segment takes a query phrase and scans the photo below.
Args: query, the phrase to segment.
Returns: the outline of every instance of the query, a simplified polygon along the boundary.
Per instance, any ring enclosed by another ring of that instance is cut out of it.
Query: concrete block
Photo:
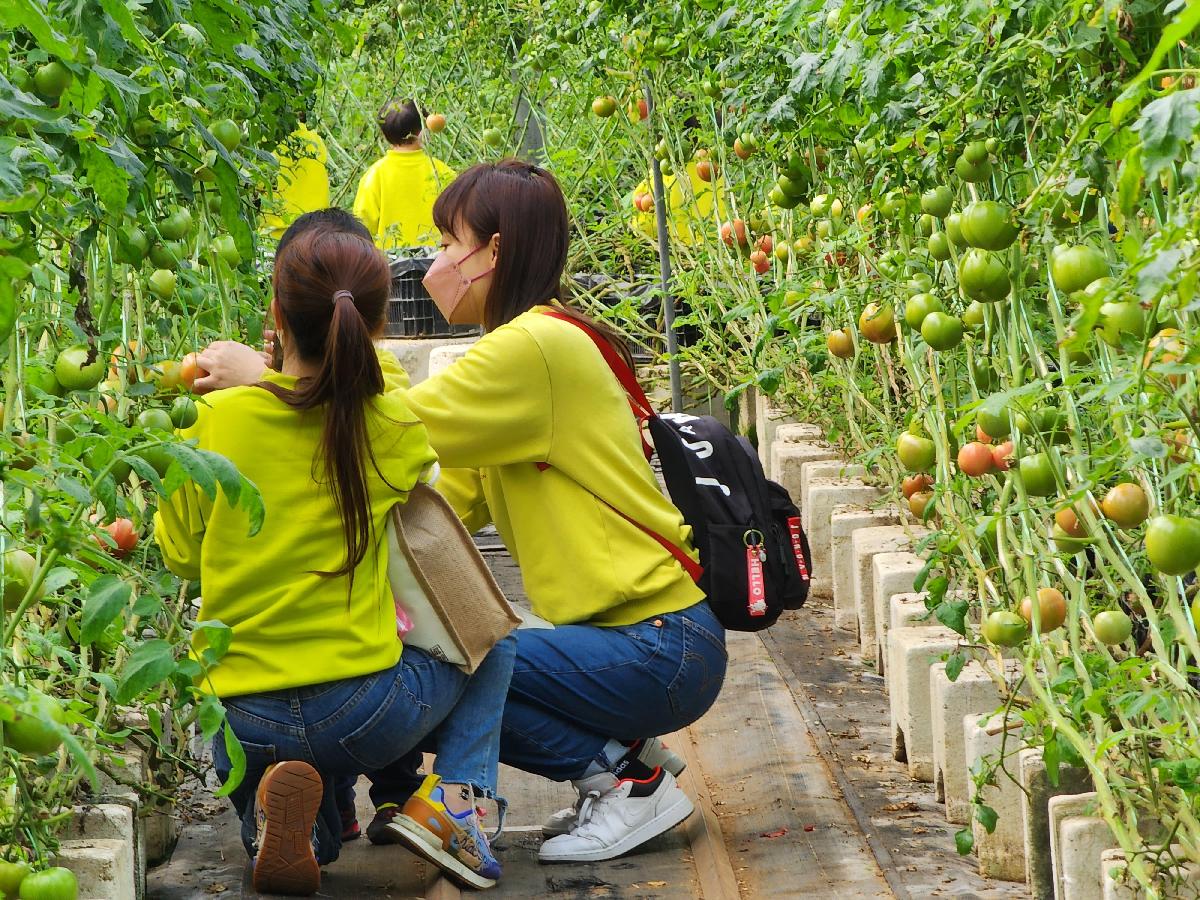
[[[1060,766],[1057,775],[1058,785],[1052,784],[1044,762],[1042,748],[1024,748],[1018,754],[1018,777],[1023,790],[1021,798],[1025,854],[1027,869],[1027,880],[1033,900],[1054,900],[1054,877],[1050,851],[1049,801],[1053,797],[1083,792],[1091,789],[1091,777],[1086,769]]]
[[[758,443],[758,449],[760,460],[766,470],[770,463],[770,448],[775,441],[778,426],[795,422],[793,415],[788,410],[775,407],[772,402],[771,398],[761,394],[757,394],[755,404],[756,431]]]
[[[1048,801],[1047,806],[1053,888],[1055,898],[1061,898],[1063,894],[1062,864],[1063,854],[1060,844],[1061,836],[1061,824],[1068,818],[1084,816],[1090,816],[1096,808],[1096,793],[1092,791],[1051,797]]]
[[[172,807],[165,805],[152,807],[142,819],[146,866],[153,867],[161,864],[170,858],[178,842],[180,834],[180,820]]]
[[[907,595],[913,591],[915,578],[925,568],[925,561],[909,551],[879,553],[872,558],[873,619],[876,631],[876,664],[878,672],[886,675],[886,637],[890,623],[891,599],[894,594]]]
[[[141,898],[144,894],[145,863],[139,852],[137,821],[135,810],[128,805],[117,803],[102,803],[94,805],[81,805],[73,808],[73,815],[62,835],[63,840],[100,841],[111,841],[120,848],[119,869],[132,873],[135,889],[132,897]]]
[[[804,511],[809,503],[809,492],[812,481],[823,479],[852,479],[860,481],[867,471],[864,466],[856,464],[847,464],[840,460],[821,460],[803,464],[801,468],[801,494],[798,503],[802,513],[802,520],[807,530],[807,522]]]
[[[928,609],[925,602],[927,591],[917,593],[903,593],[893,594],[890,600],[889,629],[904,627],[919,627],[929,625],[938,624]]]
[[[838,572],[833,554],[832,519],[835,507],[851,505],[857,508],[865,508],[879,499],[881,491],[856,480],[822,478],[810,482],[806,502],[802,509],[802,523],[810,544],[813,566],[811,590],[816,590],[818,595],[837,598],[834,588]],[[882,524],[881,519],[863,519],[872,524]]]
[[[86,840],[66,840],[61,842],[55,864],[70,869],[77,878],[80,898],[101,898],[105,900],[127,900],[137,895],[134,875],[128,851],[128,842],[119,840],[90,839]]]
[[[832,507],[827,538],[823,528],[823,515],[814,515],[814,527],[809,533],[810,544],[813,548],[814,561],[817,555],[816,545],[827,541],[829,566],[825,571],[829,572],[828,580],[814,579],[811,589],[817,591],[817,596],[832,596],[835,609],[835,622],[840,627],[857,630],[858,614],[854,599],[852,534],[863,528],[897,524],[900,520],[897,513],[891,510],[872,510],[860,505],[840,503]],[[817,496],[810,494],[813,503],[817,503]]]
[[[919,782],[933,782],[933,743],[930,698],[930,674],[932,665],[957,647],[961,639],[960,635],[940,624],[929,627],[909,627],[892,630],[888,648],[889,692],[893,759],[907,763],[910,777]]]
[[[780,423],[777,427],[775,433],[775,440],[780,443],[799,442],[819,442],[824,441],[825,437],[824,429],[818,425],[806,423],[796,423]]]
[[[1059,838],[1057,846],[1060,853],[1059,863],[1061,878],[1060,900],[1094,900],[1102,895],[1101,859],[1105,851],[1113,849],[1116,841],[1107,823],[1099,816],[1077,815],[1061,819],[1058,824]]]
[[[1119,849],[1109,849],[1101,855],[1100,873],[1103,900],[1141,900],[1146,894],[1133,877],[1127,874],[1128,863],[1124,851]],[[1200,897],[1200,862],[1186,861],[1176,866],[1171,866],[1161,873],[1161,882],[1157,885],[1164,896],[1185,900],[1195,900]],[[1176,859],[1184,860],[1187,854],[1183,847],[1174,844],[1171,851]]]
[[[895,525],[863,528],[854,532],[851,538],[852,593],[857,614],[861,656],[865,663],[874,666],[877,660],[878,635],[875,622],[874,579],[873,557],[880,553],[907,550],[922,536],[927,533],[925,529]]]
[[[408,374],[411,384],[415,385],[427,379],[430,373],[430,360],[432,352],[437,348],[454,345],[470,345],[477,341],[477,337],[460,338],[400,339],[387,339],[379,342],[378,346],[394,355]]]
[[[428,359],[428,376],[430,377],[440,374],[465,355],[473,347],[474,341],[469,342],[447,343],[431,349]]]
[[[801,468],[804,463],[814,461],[840,459],[839,454],[835,449],[825,443],[781,443],[777,441],[770,448],[772,477],[787,490],[794,502],[801,499]]]
[[[1016,755],[1021,747],[1017,721],[1009,722],[1007,736],[1000,716],[984,717],[972,712],[963,718],[965,761],[968,771],[973,774],[979,771],[986,760],[990,766],[1002,753],[1005,769],[1014,775],[1011,779],[1004,771],[996,770],[993,784],[986,785],[979,793],[979,800],[997,812],[997,823],[991,834],[972,815],[972,827],[980,875],[1007,881],[1025,882],[1026,878],[1023,824],[1021,812],[1021,789],[1014,780]]]
[[[978,662],[973,660],[966,663],[956,680],[951,682],[946,674],[944,662],[931,666],[929,682],[932,736],[933,777],[936,798],[946,804],[947,821],[966,826],[971,820],[971,780],[965,763],[966,755],[963,721],[967,715],[981,716],[995,711],[1000,703],[1000,692],[990,673]]]

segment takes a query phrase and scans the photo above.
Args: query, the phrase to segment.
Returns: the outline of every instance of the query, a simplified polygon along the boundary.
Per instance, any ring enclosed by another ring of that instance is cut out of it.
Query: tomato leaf
[[[216,496],[216,479],[205,457],[193,447],[185,443],[168,443],[164,445],[165,451],[178,463],[189,478],[191,478],[210,500],[214,500]]]
[[[215,792],[214,797],[226,797],[239,786],[244,777],[246,769],[246,758],[244,750],[234,734],[232,729],[226,721],[223,731],[223,742],[231,764],[230,774],[220,789]]]
[[[232,641],[233,633],[231,628],[216,619],[197,623],[193,632],[195,636],[202,637],[208,648],[213,650],[218,659],[227,653]]]
[[[105,630],[128,605],[132,595],[132,590],[129,584],[114,575],[104,575],[92,582],[88,595],[83,605],[80,638],[80,643],[85,646],[92,644],[103,634]]]
[[[966,618],[969,607],[968,601],[964,599],[944,600],[934,609],[934,615],[940,623],[966,637]]]
[[[149,483],[156,493],[161,496],[167,496],[159,475],[150,463],[135,453],[124,457],[135,473],[143,480]]]
[[[199,705],[197,712],[203,738],[208,741],[213,738],[225,719],[225,709],[216,695],[206,694]]]
[[[99,776],[90,756],[74,735],[64,726],[55,723],[56,728],[61,730],[63,744],[79,767],[87,778],[93,790],[98,792],[100,785]]]
[[[78,578],[77,574],[71,569],[64,567],[56,567],[49,572],[43,583],[43,589],[45,593],[51,594],[74,581]]]
[[[954,836],[956,849],[959,855],[964,856],[971,855],[974,845],[973,831],[969,826],[956,832]]]
[[[1200,87],[1175,92],[1151,102],[1143,110],[1139,119],[1131,128],[1141,136],[1143,151],[1143,165],[1146,177],[1153,178],[1164,168],[1176,159],[1185,145],[1190,143],[1196,127],[1200,122]]]
[[[108,16],[118,27],[125,40],[136,46],[140,47],[145,45],[145,39],[138,27],[130,9],[123,0],[99,0],[101,7]]]
[[[958,679],[966,662],[966,655],[960,651],[956,651],[946,660],[946,674],[949,681],[953,683]]]
[[[66,475],[60,475],[56,481],[57,487],[72,498],[83,504],[90,504],[93,499],[92,494],[87,488],[74,478]]]
[[[213,451],[197,448],[197,451],[208,464],[228,503],[233,506],[239,502],[242,486],[242,480],[240,474],[232,462],[222,455]]]
[[[0,6],[0,23],[11,29],[23,27],[31,33],[40,47],[46,51],[68,59],[74,56],[74,49],[64,36],[53,28],[42,9],[43,4],[36,4],[31,0],[5,0]]]
[[[1173,22],[1164,29],[1158,43],[1143,68],[1113,105],[1111,115],[1114,126],[1120,122],[1128,111],[1125,105],[1117,106],[1123,98],[1151,78],[1167,54],[1176,49],[1200,24],[1200,4],[1191,2],[1184,5]]]
[[[176,667],[173,646],[165,640],[153,639],[137,647],[130,656],[122,671],[122,675],[116,698],[118,703],[128,703],[140,694],[157,686],[169,677]]]
[[[250,480],[242,477],[242,489],[239,496],[239,505],[248,515],[250,529],[247,535],[252,537],[258,534],[262,527],[265,517],[265,508],[259,490]]]
[[[998,815],[994,809],[982,803],[976,803],[975,808],[975,817],[984,827],[988,834],[993,834],[998,821]]]

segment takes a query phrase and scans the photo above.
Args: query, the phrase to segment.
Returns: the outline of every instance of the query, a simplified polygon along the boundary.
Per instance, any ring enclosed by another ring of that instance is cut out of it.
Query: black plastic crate
[[[473,325],[451,325],[444,318],[425,289],[422,280],[433,262],[433,258],[427,257],[399,258],[391,260],[391,289],[384,336],[395,338],[422,338],[466,336],[479,333],[478,327]]]

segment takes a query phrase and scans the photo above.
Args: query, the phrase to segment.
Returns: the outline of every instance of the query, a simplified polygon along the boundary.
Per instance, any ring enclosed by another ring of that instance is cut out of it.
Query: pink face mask
[[[474,278],[468,278],[462,271],[459,265],[489,245],[484,244],[469,253],[460,260],[452,260],[445,251],[438,254],[422,281],[425,288],[441,313],[448,322],[453,322],[452,317],[472,283],[490,274],[494,269],[489,269]]]

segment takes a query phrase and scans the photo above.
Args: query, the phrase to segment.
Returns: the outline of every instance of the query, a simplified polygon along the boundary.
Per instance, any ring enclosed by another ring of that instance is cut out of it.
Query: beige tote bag
[[[522,622],[500,589],[470,535],[446,500],[430,486],[420,483],[412,490],[406,503],[396,504],[388,521],[389,578],[397,605],[404,608],[414,627],[402,637],[403,642],[473,673],[493,646]]]

